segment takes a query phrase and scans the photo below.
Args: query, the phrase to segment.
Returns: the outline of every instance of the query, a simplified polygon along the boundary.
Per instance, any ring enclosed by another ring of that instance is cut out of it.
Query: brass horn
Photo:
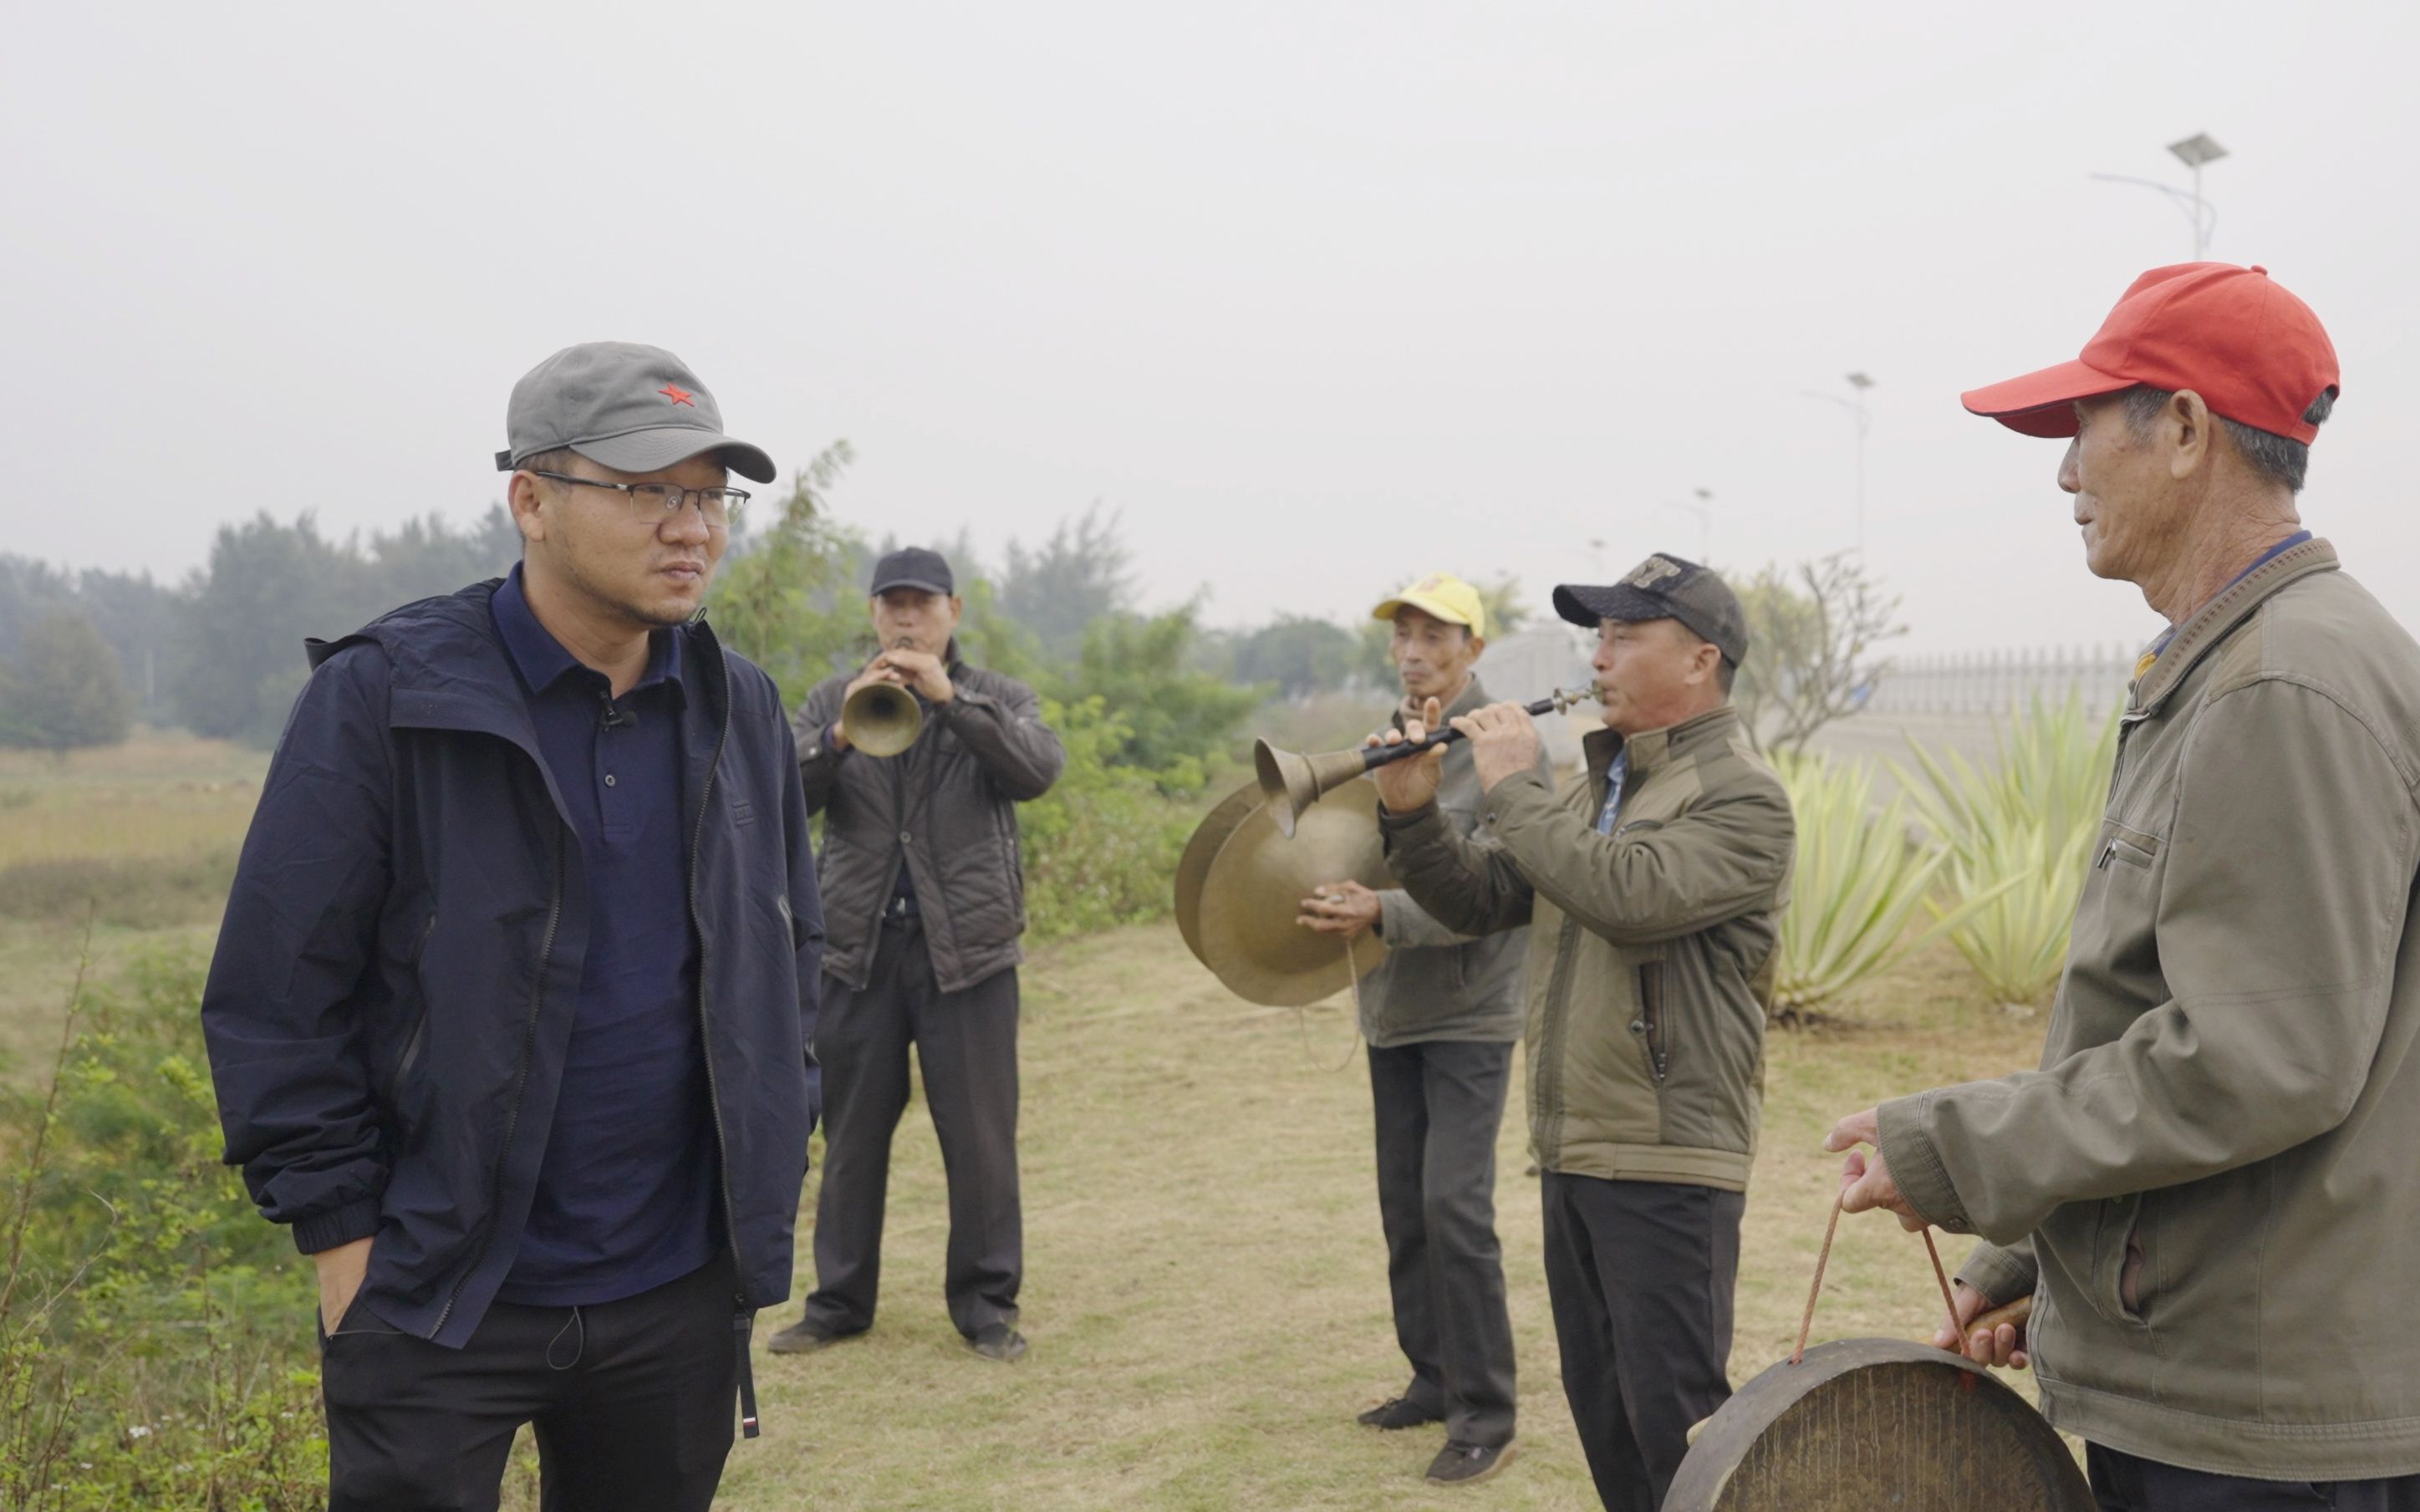
[[[871,683],[858,688],[844,701],[839,725],[850,747],[876,758],[888,758],[908,750],[917,739],[924,718],[920,702],[906,687],[890,683]]]
[[[908,749],[918,738],[923,722],[923,705],[911,691],[899,684],[876,682],[859,687],[844,700],[839,725],[850,746],[876,758],[890,758]],[[913,639],[903,636],[895,640],[867,666],[869,671],[885,667],[885,660],[892,651],[912,649]]]
[[[1464,738],[1460,731],[1449,728],[1431,733],[1419,741],[1312,754],[1280,750],[1264,739],[1255,741],[1254,760],[1258,787],[1266,799],[1272,818],[1280,833],[1293,838],[1299,816],[1323,795],[1377,767]],[[1532,717],[1562,712],[1599,696],[1594,687],[1559,690],[1524,707]]]

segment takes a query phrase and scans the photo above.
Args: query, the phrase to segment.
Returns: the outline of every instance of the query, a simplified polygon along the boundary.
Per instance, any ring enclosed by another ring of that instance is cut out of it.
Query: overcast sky
[[[0,67],[0,332],[8,485],[29,521],[5,546],[60,563],[183,575],[231,517],[309,509],[339,533],[429,510],[467,519],[496,500],[505,395],[522,371],[568,342],[618,337],[675,348],[717,393],[729,427],[793,467],[842,436],[861,455],[836,502],[873,533],[1032,540],[1094,501],[1122,512],[1147,601],[1206,594],[1214,623],[1362,611],[1386,585],[1430,568],[1551,583],[1620,573],[1652,548],[1698,554],[1699,522],[1672,504],[1710,488],[1716,563],[1791,562],[1854,544],[1854,436],[1843,374],[1873,375],[1865,529],[1869,563],[1905,600],[1911,652],[2139,639],[2158,625],[2133,588],[2089,579],[2055,474],[2059,449],[1962,414],[1959,391],[2073,356],[2134,273],[2190,255],[2187,218],[2162,195],[2093,172],[2186,181],[2164,144],[2206,130],[2233,154],[2207,170],[2218,259],[2263,263],[2328,323],[2345,368],[2344,400],[2317,447],[2304,517],[2408,625],[2420,625],[2420,517],[2393,451],[2420,397],[2417,8],[2401,5],[2058,7],[1469,5],[504,4],[15,6]]]

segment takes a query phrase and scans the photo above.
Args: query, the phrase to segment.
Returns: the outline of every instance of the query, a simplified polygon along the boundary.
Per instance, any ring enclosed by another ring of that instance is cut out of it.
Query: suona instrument
[[[1449,728],[1430,733],[1420,740],[1314,754],[1282,751],[1264,740],[1255,741],[1254,759],[1257,780],[1280,834],[1292,838],[1300,815],[1326,793],[1380,766],[1465,738],[1460,731]],[[1524,707],[1533,717],[1563,712],[1598,697],[1595,687],[1559,690]]]

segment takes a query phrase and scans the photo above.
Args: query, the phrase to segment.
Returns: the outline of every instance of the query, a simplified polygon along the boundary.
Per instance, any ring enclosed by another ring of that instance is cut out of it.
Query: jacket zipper
[[[547,972],[562,913],[565,868],[564,826],[559,818],[555,838],[551,898],[515,1081],[512,1098],[496,1165],[493,1197],[488,1224],[471,1263],[459,1274],[427,1336],[433,1339],[444,1327],[469,1277],[477,1272],[492,1243],[514,1138],[522,1106],[537,1026],[545,994]]]
[[[2118,795],[2128,740],[2133,731],[2150,717],[2148,710],[2121,714],[2108,795],[2104,802],[2104,816],[2114,805]],[[2105,869],[2115,856],[2117,846],[2114,836],[2102,849],[2095,863],[2096,869]]]
[[[1663,962],[1648,962],[1637,967],[1640,1016],[1631,1027],[1640,1035],[1645,1057],[1653,1078],[1660,1085],[1666,1080],[1668,1067],[1662,1011]]]
[[[392,1103],[396,1091],[417,1059],[424,1046],[429,1009],[424,995],[402,1051],[396,1058],[383,1082],[383,1095]],[[424,954],[439,918],[433,910],[420,933],[411,959],[416,964]]]
[[[1547,1127],[1552,1131],[1551,1149],[1543,1147],[1539,1151],[1542,1165],[1559,1158],[1565,1104],[1561,1051],[1568,1026],[1568,991],[1570,964],[1578,926],[1576,920],[1566,915],[1559,933],[1556,964],[1548,984],[1546,1024],[1538,1053],[1541,1063],[1553,1069],[1553,1076],[1544,1089]]]
[[[706,992],[710,977],[706,957],[706,935],[699,919],[697,872],[706,818],[728,736],[731,699],[726,686],[715,748],[701,790],[689,854],[688,903],[693,934],[699,944],[698,1003],[702,1054],[706,1072],[709,1109],[718,1147],[718,1173],[725,1222],[726,1242],[731,1248],[735,1278],[738,1274],[737,1213],[730,1184],[730,1155],[712,1049],[713,1033]],[[752,1309],[735,1280],[734,1333],[742,1401],[742,1430],[745,1438],[758,1437],[759,1427],[750,1353]]]

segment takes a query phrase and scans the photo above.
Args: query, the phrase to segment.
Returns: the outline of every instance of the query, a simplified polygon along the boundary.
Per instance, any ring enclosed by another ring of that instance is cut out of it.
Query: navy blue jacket
[[[201,1008],[226,1148],[267,1219],[290,1225],[306,1254],[375,1236],[362,1301],[394,1326],[455,1348],[466,1342],[509,1269],[532,1199],[574,1015],[589,924],[576,838],[543,764],[523,694],[489,614],[494,580],[398,609],[341,641],[309,646],[314,670],[277,748],[243,849]],[[815,1094],[812,1049],[824,933],[795,746],[772,681],[696,623],[678,631],[700,690],[684,707],[688,820],[689,886],[713,1116],[722,1153],[722,1206],[746,1309],[785,1300]]]

